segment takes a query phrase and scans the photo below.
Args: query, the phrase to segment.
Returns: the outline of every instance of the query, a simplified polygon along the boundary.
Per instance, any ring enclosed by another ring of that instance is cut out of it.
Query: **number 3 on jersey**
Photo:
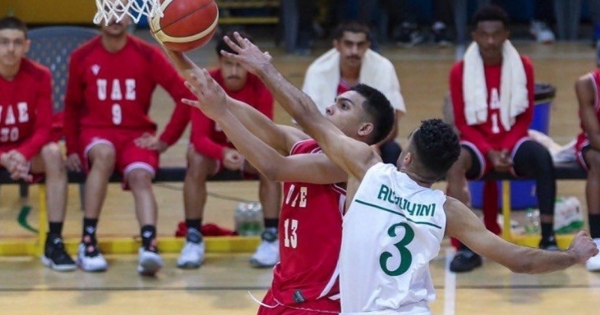
[[[393,238],[397,236],[396,228],[403,227],[405,231],[404,237],[398,242],[394,244],[400,256],[400,262],[397,268],[393,270],[389,270],[387,260],[395,255],[389,252],[385,252],[380,255],[380,266],[384,272],[388,275],[393,276],[398,276],[404,274],[409,268],[412,262],[412,254],[406,246],[411,243],[414,238],[415,234],[413,230],[407,223],[403,222],[401,223],[395,224],[390,227],[387,232],[388,235]]]

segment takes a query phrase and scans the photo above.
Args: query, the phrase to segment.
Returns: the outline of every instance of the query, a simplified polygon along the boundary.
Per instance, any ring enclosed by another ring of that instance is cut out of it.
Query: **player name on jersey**
[[[377,198],[377,199],[386,201],[392,204],[396,205],[402,210],[406,211],[409,215],[414,216],[429,216],[433,217],[435,215],[435,211],[436,205],[433,203],[428,205],[417,203],[412,202],[404,198],[397,196],[396,192],[389,187],[385,185],[381,185]]]

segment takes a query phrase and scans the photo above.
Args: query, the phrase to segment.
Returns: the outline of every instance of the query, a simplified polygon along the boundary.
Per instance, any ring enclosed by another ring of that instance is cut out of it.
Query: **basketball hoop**
[[[158,0],[95,0],[98,11],[94,17],[93,22],[99,25],[103,20],[105,24],[112,20],[119,22],[127,15],[131,17],[134,23],[138,23],[142,16],[147,16],[149,19],[156,15],[160,15],[162,18],[162,10]]]

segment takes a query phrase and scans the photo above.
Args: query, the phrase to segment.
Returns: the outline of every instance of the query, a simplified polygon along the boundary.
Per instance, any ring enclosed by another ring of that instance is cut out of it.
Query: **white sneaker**
[[[108,266],[107,262],[103,256],[98,249],[97,245],[87,245],[83,243],[80,243],[78,249],[77,264],[83,271],[90,272],[95,272],[106,271]]]
[[[140,247],[139,252],[139,257],[138,272],[142,275],[148,276],[152,276],[156,274],[162,267],[164,263],[162,257],[158,253],[148,250],[147,251],[144,247]]]
[[[268,228],[263,232],[261,236],[262,240],[256,251],[250,260],[250,264],[255,267],[271,267],[279,262],[279,242],[277,238],[277,230],[273,228]]]
[[[531,24],[530,29],[530,33],[535,37],[537,42],[547,44],[553,43],[555,41],[555,37],[553,32],[551,30],[547,25],[546,23],[539,21],[532,21]]]
[[[185,269],[190,269],[199,268],[202,263],[203,263],[205,255],[205,244],[203,241],[202,234],[198,231],[194,229],[189,229],[187,233],[186,241],[179,257],[177,261],[177,267]]]
[[[595,256],[590,258],[586,263],[586,267],[588,271],[592,272],[596,272],[600,271],[600,253]],[[600,250],[600,238],[595,238],[594,240]]]

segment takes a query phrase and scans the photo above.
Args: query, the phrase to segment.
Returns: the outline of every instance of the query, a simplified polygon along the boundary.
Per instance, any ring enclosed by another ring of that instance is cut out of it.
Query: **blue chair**
[[[31,41],[31,45],[27,57],[49,68],[52,73],[53,85],[53,105],[54,113],[61,112],[64,108],[64,98],[67,82],[69,58],[73,50],[100,34],[97,30],[91,28],[72,26],[53,26],[32,29],[28,32],[28,36]],[[20,197],[28,197],[28,185],[24,183],[20,185]],[[82,189],[83,183],[79,188]]]

